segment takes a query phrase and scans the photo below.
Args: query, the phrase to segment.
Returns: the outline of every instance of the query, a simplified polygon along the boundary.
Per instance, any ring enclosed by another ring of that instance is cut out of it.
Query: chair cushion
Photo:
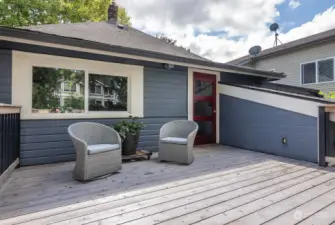
[[[120,149],[120,145],[118,144],[99,144],[97,145],[88,145],[87,150],[88,148],[88,153],[89,155],[101,153],[111,151]]]
[[[186,145],[187,143],[187,139],[185,138],[171,137],[167,137],[160,140],[160,141],[164,143],[169,143],[173,144]]]

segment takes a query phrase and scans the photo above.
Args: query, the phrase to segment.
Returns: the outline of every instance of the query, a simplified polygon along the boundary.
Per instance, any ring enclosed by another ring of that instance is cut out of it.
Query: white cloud
[[[299,0],[290,0],[289,3],[289,7],[293,9],[295,9],[299,7],[300,5],[301,7],[301,4]]]
[[[225,62],[244,55],[248,53],[249,48],[255,45],[260,45],[265,49],[273,46],[274,37],[270,32],[268,28],[269,23],[275,21],[280,14],[276,6],[285,2],[285,0],[180,0],[172,0],[168,1],[164,0],[122,0],[121,5],[126,8],[132,18],[132,22],[135,27],[145,32],[152,34],[162,33],[171,38],[177,40],[177,44],[191,49],[191,51],[214,61]],[[326,11],[315,16],[313,20],[300,26],[290,30],[285,33],[280,33],[279,39],[285,43],[293,40],[324,31],[328,29],[335,28],[335,7],[331,7]],[[219,36],[209,35],[214,32],[220,34]]]
[[[290,0],[289,5],[290,8],[294,9],[300,6],[301,4],[299,0]]]

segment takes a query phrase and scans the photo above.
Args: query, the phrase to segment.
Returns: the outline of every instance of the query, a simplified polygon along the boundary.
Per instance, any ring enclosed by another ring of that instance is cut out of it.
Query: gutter
[[[226,70],[232,70],[237,72],[248,73],[252,74],[255,76],[264,76],[276,80],[287,77],[283,73],[279,73],[270,71],[265,71],[251,68],[247,67],[243,67],[210,61],[201,60],[182,57],[176,56],[144,50],[125,47],[112,45],[104,44],[97,42],[80,39],[61,36],[58,35],[48,34],[41,32],[15,28],[5,27],[0,27],[0,36],[25,39],[28,40],[65,45],[69,46],[85,48],[106,51],[117,53],[140,56],[145,57],[156,59],[167,60],[180,63],[185,63],[215,68]]]

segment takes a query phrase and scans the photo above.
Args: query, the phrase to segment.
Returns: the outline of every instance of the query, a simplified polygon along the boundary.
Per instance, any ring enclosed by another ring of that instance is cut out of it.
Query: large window
[[[319,61],[303,64],[301,66],[301,78],[302,84],[310,84],[335,81],[334,80],[334,60],[332,57],[331,59],[319,60]]]
[[[85,77],[85,72],[80,70],[73,70],[57,68],[33,67],[33,81],[32,104],[32,113],[84,113],[84,91],[85,87],[84,83]],[[80,87],[81,90],[77,92],[77,87]]]
[[[127,111],[128,87],[128,78],[123,76],[115,76],[95,74],[88,74],[88,84],[85,84],[85,71],[56,68],[33,67],[33,94],[32,99],[33,113],[85,113],[85,103],[89,111]],[[85,87],[88,87],[88,99],[85,99]]]
[[[316,63],[309,63],[307,64],[303,64],[302,67],[302,84],[307,84],[316,83]]]
[[[96,74],[89,74],[89,87],[90,91],[89,98],[89,111],[127,111],[127,102],[128,94],[127,96],[128,85],[128,81],[127,77],[115,76],[104,75]]]

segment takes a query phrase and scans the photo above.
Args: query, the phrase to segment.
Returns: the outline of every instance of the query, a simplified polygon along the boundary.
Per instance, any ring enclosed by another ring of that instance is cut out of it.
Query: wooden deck
[[[286,225],[295,224],[335,224],[335,174],[332,168],[326,169],[318,168],[317,165],[239,149],[219,146],[210,148],[196,149],[196,161],[189,166],[162,163],[158,163],[155,156],[153,160],[124,164],[122,172],[101,180],[85,183],[73,181],[71,177],[72,163],[59,164],[22,168],[15,171],[0,192],[0,224],[107,224],[148,225],[157,224],[166,225],[195,224],[200,225],[233,224],[237,225],[270,224]]]

